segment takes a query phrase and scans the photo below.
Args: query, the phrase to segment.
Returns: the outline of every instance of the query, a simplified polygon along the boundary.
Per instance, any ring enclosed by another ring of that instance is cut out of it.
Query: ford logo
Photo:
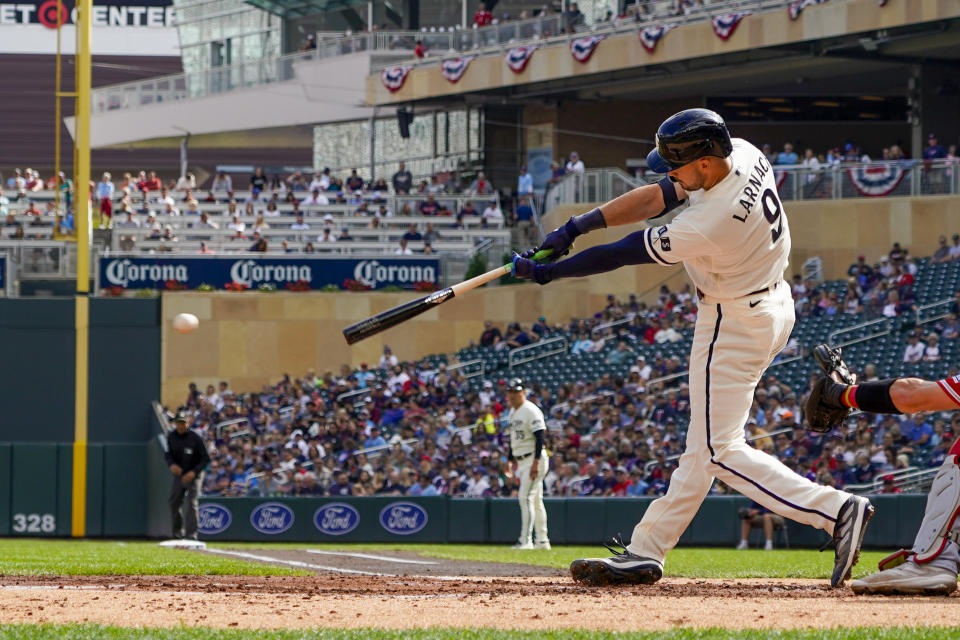
[[[330,535],[342,535],[350,532],[358,526],[360,518],[358,511],[352,506],[345,503],[335,502],[323,505],[315,511],[313,519],[315,526],[320,532]]]
[[[250,521],[254,529],[261,533],[270,535],[282,533],[290,529],[294,521],[294,513],[289,507],[283,504],[274,502],[260,504],[251,512]]]
[[[218,534],[228,529],[232,521],[232,515],[228,508],[216,503],[205,503],[200,506],[198,512],[198,532],[209,535]]]
[[[428,521],[428,514],[421,506],[410,502],[394,502],[389,504],[380,511],[379,519],[382,527],[389,532],[400,535],[408,535],[421,531],[426,525]]]

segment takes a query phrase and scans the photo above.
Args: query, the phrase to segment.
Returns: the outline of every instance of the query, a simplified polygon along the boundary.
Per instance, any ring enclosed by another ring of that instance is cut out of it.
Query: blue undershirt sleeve
[[[647,251],[644,239],[645,229],[630,234],[616,242],[587,249],[567,259],[553,263],[538,265],[537,269],[543,269],[548,281],[560,278],[582,277],[614,270],[625,265],[650,264],[657,263]]]

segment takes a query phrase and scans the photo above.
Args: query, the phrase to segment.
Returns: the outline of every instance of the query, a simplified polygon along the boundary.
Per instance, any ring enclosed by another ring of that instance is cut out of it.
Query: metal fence
[[[58,277],[72,277],[76,275],[77,257],[77,243],[61,241],[15,240],[0,241],[0,252],[4,252],[16,264],[16,278],[23,279]]]
[[[930,161],[882,161],[862,163],[844,163],[813,168],[800,165],[774,166],[773,171],[781,199],[785,201],[960,194],[960,158],[952,158]],[[547,190],[544,201],[546,211],[560,204],[583,202],[606,202],[636,187],[660,179],[660,174],[647,173],[641,178],[632,178],[619,168],[586,170],[584,174],[569,174]]]

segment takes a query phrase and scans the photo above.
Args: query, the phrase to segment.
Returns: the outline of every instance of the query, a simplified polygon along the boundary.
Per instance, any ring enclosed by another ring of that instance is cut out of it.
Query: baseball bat
[[[343,334],[348,344],[352,344],[390,328],[427,311],[457,296],[465,293],[495,279],[511,273],[513,266],[511,262],[470,279],[412,301],[397,306],[346,327]],[[552,254],[552,249],[546,249],[537,252],[532,258],[538,262]]]

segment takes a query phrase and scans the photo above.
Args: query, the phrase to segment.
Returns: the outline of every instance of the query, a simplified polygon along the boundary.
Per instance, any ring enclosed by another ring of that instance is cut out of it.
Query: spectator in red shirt
[[[416,45],[414,51],[414,55],[418,58],[424,58],[427,53],[427,49],[425,45],[422,40],[417,40]]]
[[[897,494],[902,493],[902,490],[894,484],[894,479],[892,475],[886,475],[883,479],[883,485],[881,493],[888,494]]]
[[[616,476],[615,474],[616,481],[613,487],[612,495],[620,497],[626,496],[628,488],[631,486],[632,482],[626,470],[623,466],[618,466],[616,469]]]
[[[475,26],[480,27],[487,26],[492,24],[493,16],[491,12],[487,10],[485,3],[481,2],[478,6],[478,10],[475,12],[473,20]]]
[[[162,183],[154,171],[150,171],[146,179],[141,183],[140,187],[144,192],[155,191],[160,191],[162,188]]]

